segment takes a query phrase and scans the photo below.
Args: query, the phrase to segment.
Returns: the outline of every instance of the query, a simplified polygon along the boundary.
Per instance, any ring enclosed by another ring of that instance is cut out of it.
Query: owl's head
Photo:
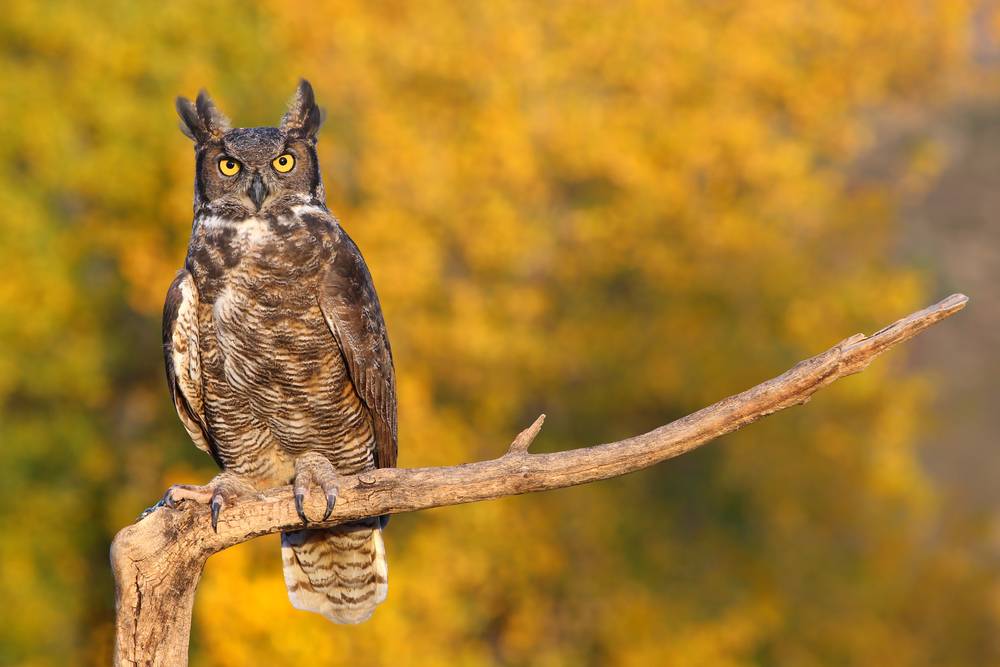
[[[209,213],[232,219],[241,219],[263,212],[285,209],[292,205],[310,202],[323,204],[324,196],[316,150],[316,136],[322,121],[322,112],[316,104],[312,86],[302,79],[278,127],[232,128],[228,120],[216,107],[205,91],[201,91],[195,102],[180,96],[176,103],[183,133],[194,141],[196,154],[195,211]]]

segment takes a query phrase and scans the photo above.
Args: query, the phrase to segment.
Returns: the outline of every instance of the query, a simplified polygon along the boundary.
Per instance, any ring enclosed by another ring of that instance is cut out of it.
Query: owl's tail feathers
[[[297,609],[319,613],[335,623],[350,624],[363,622],[372,615],[377,605],[385,600],[388,592],[386,556],[378,518],[363,522],[343,525],[327,529],[309,529],[282,533],[282,551],[284,576],[291,603]]]

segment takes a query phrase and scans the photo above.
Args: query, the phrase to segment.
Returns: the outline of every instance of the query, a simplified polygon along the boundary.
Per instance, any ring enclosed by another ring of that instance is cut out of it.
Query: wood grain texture
[[[345,479],[336,506],[328,521],[308,524],[312,527],[329,526],[367,517],[477,501],[565,487],[627,474],[673,458],[779,410],[807,402],[815,392],[843,377],[862,371],[881,353],[961,310],[969,299],[957,293],[932,306],[912,314],[869,336],[858,334],[770,380],[647,433],[616,442],[549,454],[531,454],[527,449],[541,428],[542,417],[516,438],[506,453],[498,459],[449,467],[371,470]],[[185,503],[175,510],[158,506],[136,523],[120,531],[112,544],[111,557],[116,583],[116,632],[115,665],[186,665],[194,594],[206,559],[214,553],[261,535],[303,527],[296,512],[290,485],[270,490],[226,508],[219,520],[218,532],[212,531],[208,507]],[[305,502],[308,516],[322,516],[326,500],[317,492]]]

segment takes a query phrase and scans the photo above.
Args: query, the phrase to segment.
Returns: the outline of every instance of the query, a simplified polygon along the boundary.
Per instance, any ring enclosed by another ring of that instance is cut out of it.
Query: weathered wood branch
[[[807,402],[815,392],[838,379],[864,370],[879,354],[962,309],[969,299],[958,293],[868,336],[857,334],[779,376],[645,434],[612,443],[548,454],[531,454],[527,450],[541,428],[544,415],[519,435],[501,458],[449,467],[377,470],[351,477],[342,485],[336,506],[328,521],[309,522],[311,526],[333,525],[365,517],[444,506],[571,486],[630,473],[680,455],[778,410]],[[117,535],[110,550],[116,585],[117,621],[115,659],[117,665],[186,665],[194,594],[206,560],[213,554],[254,537],[302,526],[295,507],[290,485],[268,491],[225,508],[219,520],[217,532],[212,530],[208,508],[185,502],[176,510],[158,507]],[[317,491],[305,504],[307,516],[322,517],[325,501]]]

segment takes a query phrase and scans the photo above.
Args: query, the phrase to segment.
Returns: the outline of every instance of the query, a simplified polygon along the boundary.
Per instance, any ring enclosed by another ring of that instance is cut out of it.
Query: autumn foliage
[[[401,466],[441,465],[492,457],[542,410],[550,416],[536,447],[553,450],[614,439],[645,430],[763,379],[851,333],[868,330],[928,302],[920,272],[890,259],[901,226],[893,213],[899,190],[856,178],[851,166],[871,147],[871,120],[882,110],[940,99],[967,65],[969,5],[953,0],[773,0],[769,2],[319,2],[308,6],[282,2],[44,3],[14,0],[0,18],[0,202],[0,601],[0,665],[104,664],[109,659],[113,600],[106,553],[110,537],[173,483],[202,481],[213,475],[212,461],[191,445],[174,414],[163,382],[159,316],[166,287],[182,261],[190,222],[193,169],[190,142],[177,130],[172,97],[206,87],[237,125],[274,124],[300,75],[310,78],[328,115],[318,143],[330,206],[360,246],[374,275],[392,338],[399,381]],[[676,461],[630,477],[555,493],[397,516],[387,530],[390,600],[362,627],[337,627],[291,608],[284,592],[276,537],[230,549],[210,561],[195,605],[194,665],[972,665],[998,661],[995,573],[965,553],[960,542],[935,534],[936,495],[912,452],[933,385],[901,370],[898,355],[795,410]]]

